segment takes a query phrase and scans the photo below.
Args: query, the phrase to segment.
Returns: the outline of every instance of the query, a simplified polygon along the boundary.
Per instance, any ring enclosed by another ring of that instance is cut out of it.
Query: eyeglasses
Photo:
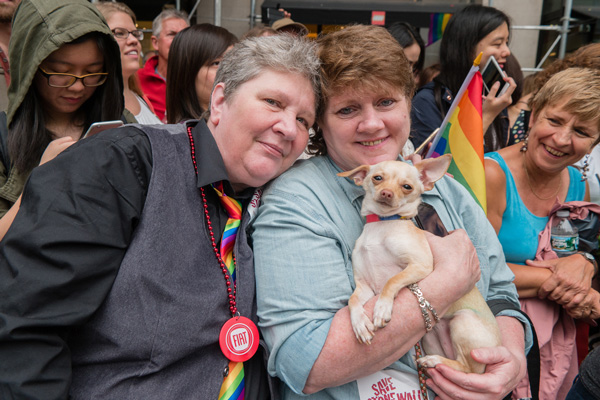
[[[128,38],[130,34],[134,37],[140,41],[142,41],[144,37],[144,33],[142,31],[138,30],[128,31],[127,29],[123,28],[116,28],[111,30],[113,34],[116,39],[121,39],[123,40]]]
[[[105,83],[108,73],[105,72],[89,74],[80,76],[66,73],[49,73],[45,71],[39,66],[40,73],[47,78],[48,84],[49,86],[54,87],[64,88],[72,86],[79,78],[85,87],[96,87]]]

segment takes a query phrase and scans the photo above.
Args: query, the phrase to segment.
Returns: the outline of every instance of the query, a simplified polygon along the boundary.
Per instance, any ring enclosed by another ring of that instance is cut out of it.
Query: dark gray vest
[[[196,182],[185,124],[158,127],[138,126],[149,136],[153,157],[153,169],[142,217],[110,291],[101,307],[85,325],[73,332],[68,339],[73,359],[73,380],[70,394],[73,399],[161,399],[217,399],[227,360],[222,354],[218,342],[220,329],[229,317],[227,293],[223,275],[214,255],[204,217],[202,200]],[[247,242],[246,231],[248,216],[246,211],[236,241],[238,308],[241,314],[256,321],[255,288],[252,252]],[[246,399],[267,397],[255,391],[265,389],[262,353],[261,349],[252,360],[246,363]],[[202,134],[211,134],[205,126]]]

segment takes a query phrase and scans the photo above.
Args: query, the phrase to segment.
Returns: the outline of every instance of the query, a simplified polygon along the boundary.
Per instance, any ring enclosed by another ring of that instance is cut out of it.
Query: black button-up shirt
[[[117,274],[142,213],[152,172],[152,151],[148,137],[137,127],[125,127],[105,132],[77,143],[53,160],[34,170],[25,188],[19,213],[0,245],[0,399],[30,395],[36,398],[47,398],[49,385],[69,385],[61,381],[66,374],[43,367],[62,349],[72,326],[84,323],[101,305]],[[228,218],[210,184],[227,178],[226,168],[211,134],[200,135],[201,129],[208,129],[200,122],[193,130],[198,169],[197,186],[206,188],[208,206],[217,242]],[[253,189],[249,189],[236,198],[246,203]],[[234,195],[231,187],[227,181],[224,188],[229,195]],[[189,167],[194,167],[190,156]],[[70,362],[64,368],[70,370]]]

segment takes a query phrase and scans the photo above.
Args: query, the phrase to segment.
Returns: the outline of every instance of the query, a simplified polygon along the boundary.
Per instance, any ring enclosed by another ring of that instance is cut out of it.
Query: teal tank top
[[[507,263],[525,264],[525,260],[534,260],[538,244],[538,236],[548,223],[548,217],[539,217],[530,212],[523,202],[517,190],[514,179],[507,165],[501,155],[496,152],[485,153],[485,157],[497,162],[504,172],[506,177],[506,208],[502,218],[502,225],[498,237],[502,245]],[[569,166],[569,186],[566,201],[583,201],[585,194],[585,182],[581,181],[581,174],[576,168]]]

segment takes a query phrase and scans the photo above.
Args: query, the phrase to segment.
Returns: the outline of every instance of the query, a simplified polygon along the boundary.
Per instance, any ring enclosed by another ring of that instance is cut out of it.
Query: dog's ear
[[[414,165],[419,171],[421,180],[426,191],[431,190],[433,187],[435,182],[443,177],[450,165],[452,158],[452,154],[446,154],[436,158],[425,159]]]
[[[362,165],[352,170],[336,174],[341,177],[351,177],[354,181],[357,186],[362,186],[364,179],[370,170],[370,165]]]

